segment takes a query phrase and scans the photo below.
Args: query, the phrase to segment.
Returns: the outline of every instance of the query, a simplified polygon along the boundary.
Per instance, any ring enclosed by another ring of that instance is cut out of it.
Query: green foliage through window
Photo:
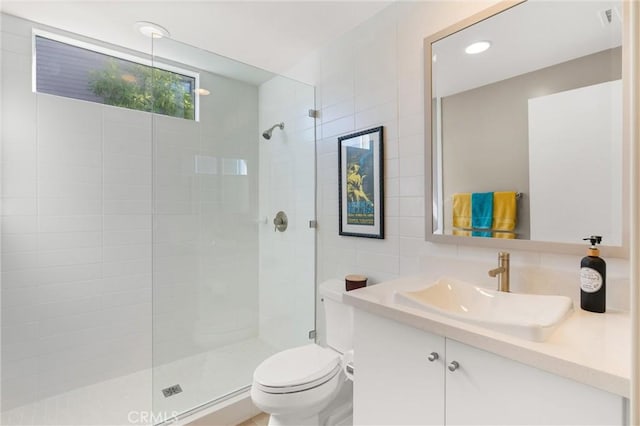
[[[193,78],[168,71],[139,64],[130,63],[125,66],[111,58],[103,69],[95,70],[90,73],[89,84],[91,91],[96,95],[102,98],[105,104],[194,120],[194,89]]]

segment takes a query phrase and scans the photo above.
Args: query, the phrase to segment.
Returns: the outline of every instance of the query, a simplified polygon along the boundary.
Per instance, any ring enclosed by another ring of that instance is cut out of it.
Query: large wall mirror
[[[626,194],[628,186],[627,145],[623,130],[623,1],[530,1],[503,3],[425,39],[426,109],[427,170],[432,170],[427,179],[427,239],[431,241],[510,248],[583,253],[585,244],[580,240],[591,235],[602,235],[606,255],[628,257],[628,205]]]

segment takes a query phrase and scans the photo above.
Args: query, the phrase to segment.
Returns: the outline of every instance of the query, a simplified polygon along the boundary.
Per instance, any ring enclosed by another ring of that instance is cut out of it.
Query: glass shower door
[[[315,108],[313,87],[168,39],[154,39],[153,66],[189,77],[178,81],[165,81],[160,74],[154,84],[154,98],[159,103],[169,98],[178,104],[178,112],[173,117],[158,111],[153,117],[153,403],[156,416],[168,418],[220,401],[247,390],[256,366],[273,353],[310,342],[309,331],[314,330],[315,306],[315,232],[308,225],[315,216],[315,142],[314,119],[309,117],[308,110]],[[283,232],[275,231],[273,221],[278,211],[286,212],[289,227]],[[277,122],[284,122],[283,129],[275,128],[269,141],[261,133]]]

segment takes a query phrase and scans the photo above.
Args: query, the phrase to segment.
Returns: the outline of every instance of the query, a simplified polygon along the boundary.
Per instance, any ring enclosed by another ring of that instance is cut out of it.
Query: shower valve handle
[[[273,220],[274,226],[274,232],[277,231],[283,232],[287,229],[288,223],[288,219],[286,215],[283,211],[279,211]]]

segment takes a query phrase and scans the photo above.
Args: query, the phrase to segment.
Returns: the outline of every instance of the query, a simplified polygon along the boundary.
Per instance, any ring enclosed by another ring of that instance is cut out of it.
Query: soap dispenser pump
[[[581,308],[587,311],[599,313],[604,313],[606,304],[606,264],[604,260],[599,257],[599,250],[595,244],[600,244],[602,240],[602,236],[591,236],[582,240],[590,240],[591,246],[587,252],[587,256],[581,260],[580,280],[581,292]]]

